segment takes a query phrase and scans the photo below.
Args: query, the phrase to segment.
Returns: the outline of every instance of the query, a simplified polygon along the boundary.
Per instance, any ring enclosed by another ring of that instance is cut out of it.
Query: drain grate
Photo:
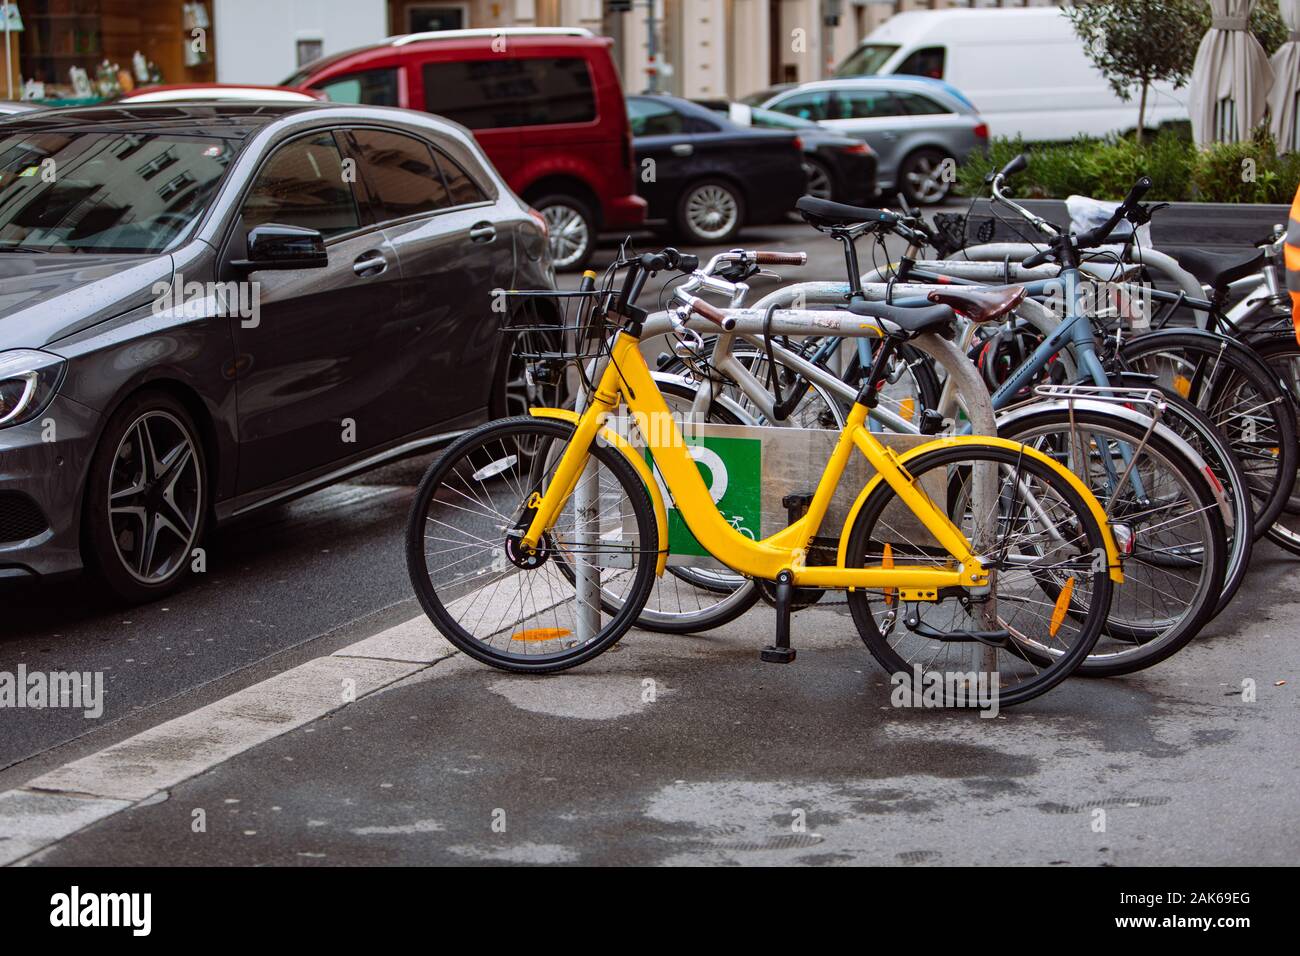
[[[793,834],[793,833],[759,842],[722,844],[722,848],[739,851],[754,851],[802,849],[816,846],[824,842],[824,838],[817,834]]]
[[[1043,812],[1061,814],[1087,813],[1097,809],[1114,809],[1154,807],[1163,806],[1171,802],[1170,797],[1117,797],[1072,805],[1049,802],[1035,805]]]

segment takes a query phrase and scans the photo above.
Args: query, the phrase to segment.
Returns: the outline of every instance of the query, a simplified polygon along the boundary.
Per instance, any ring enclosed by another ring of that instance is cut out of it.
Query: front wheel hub
[[[521,545],[521,536],[508,535],[505,542],[505,554],[510,563],[519,568],[527,570],[536,569],[544,564],[548,554],[543,550],[525,551]]]

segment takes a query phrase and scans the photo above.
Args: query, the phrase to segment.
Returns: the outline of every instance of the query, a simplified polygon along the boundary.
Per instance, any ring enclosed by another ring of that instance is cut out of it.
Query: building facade
[[[739,97],[777,83],[806,81],[827,75],[874,28],[898,11],[962,6],[1058,5],[1061,0],[465,0],[461,2],[413,0],[22,0],[11,2],[21,13],[21,27],[9,37],[10,95],[15,97],[27,80],[37,81],[47,100],[80,100],[112,95],[112,89],[154,82],[278,83],[311,59],[399,34],[446,29],[543,26],[581,26],[614,39],[616,60],[628,91],[656,89],[691,97]],[[89,78],[89,91],[77,78]]]

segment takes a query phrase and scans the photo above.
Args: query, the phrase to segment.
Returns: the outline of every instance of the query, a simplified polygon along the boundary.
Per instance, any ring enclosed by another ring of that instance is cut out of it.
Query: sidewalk
[[[314,661],[0,795],[0,861],[58,865],[588,863],[1290,864],[1300,849],[1296,779],[1296,670],[1300,591],[1292,561],[1264,548],[1249,583],[1232,609],[1178,656],[1145,674],[1109,681],[1073,680],[1021,709],[990,720],[975,715],[891,708],[888,683],[842,612],[814,607],[795,616],[796,664],[760,664],[757,650],[771,639],[772,612],[761,605],[731,626],[694,638],[633,632],[614,649],[578,671],[545,678],[510,676],[453,654],[422,617]],[[1258,702],[1241,701],[1244,678],[1256,680]],[[355,703],[341,700],[348,680],[355,681]]]

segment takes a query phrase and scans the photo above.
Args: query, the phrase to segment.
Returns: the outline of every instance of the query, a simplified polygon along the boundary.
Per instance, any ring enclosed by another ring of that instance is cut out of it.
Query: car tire
[[[576,271],[585,267],[595,251],[597,232],[596,218],[590,207],[585,201],[568,194],[550,194],[529,203],[543,216],[547,226],[549,247],[553,266],[558,272]]]
[[[942,150],[931,148],[922,148],[910,153],[900,164],[898,174],[898,187],[910,204],[916,206],[937,204],[945,200],[951,192],[953,183],[942,180],[939,175],[942,164],[951,157]]]
[[[678,233],[687,242],[698,245],[714,245],[727,243],[738,234],[744,223],[745,206],[743,197],[738,187],[728,181],[719,179],[706,179],[689,184],[678,198],[675,220]]]
[[[180,401],[165,391],[146,390],[129,397],[110,417],[91,462],[83,507],[82,548],[86,565],[117,599],[132,605],[156,600],[177,590],[191,573],[194,549],[203,539],[212,498],[204,446],[192,416]]]
[[[835,200],[834,176],[826,165],[816,160],[805,158],[804,167],[807,180],[804,194],[820,199]]]

